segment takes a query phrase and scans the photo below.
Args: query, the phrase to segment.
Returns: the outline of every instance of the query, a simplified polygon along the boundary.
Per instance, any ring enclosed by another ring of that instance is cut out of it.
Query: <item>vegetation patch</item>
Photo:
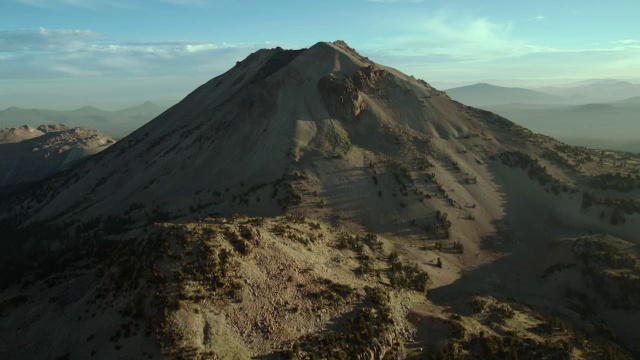
[[[502,153],[498,156],[503,164],[513,168],[519,167],[523,170],[528,170],[528,175],[530,179],[538,181],[543,186],[555,181],[555,179],[550,175],[545,167],[539,164],[539,161],[530,155],[520,151],[511,151]]]

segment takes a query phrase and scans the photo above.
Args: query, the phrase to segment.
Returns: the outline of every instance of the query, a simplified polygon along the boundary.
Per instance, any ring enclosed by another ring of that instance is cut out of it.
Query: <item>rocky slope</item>
[[[43,132],[28,125],[25,125],[20,127],[14,128],[7,128],[0,131],[0,144],[7,144],[20,142],[24,140],[29,139],[40,136],[44,134]]]
[[[353,358],[453,357],[478,356],[537,358],[544,351],[552,358],[597,357],[608,352],[624,356],[638,343],[637,332],[629,331],[624,320],[640,320],[638,309],[613,310],[608,303],[587,301],[590,310],[582,319],[565,287],[586,294],[588,299],[605,296],[589,287],[576,287],[573,281],[548,284],[546,272],[564,271],[562,258],[546,263],[558,251],[547,244],[592,232],[607,233],[635,247],[640,235],[640,159],[636,155],[571,147],[532,132],[494,114],[462,105],[424,82],[366,59],[342,42],[317,44],[304,50],[262,49],[189,94],[185,99],[137,131],[96,156],[34,188],[6,199],[0,205],[4,246],[2,304],[15,315],[12,324],[36,308],[52,317],[26,323],[17,337],[46,344],[37,354],[83,358],[87,353],[110,359],[118,352],[124,357],[227,358],[259,357],[328,358],[349,355]],[[49,324],[75,320],[94,337],[61,333],[66,342],[46,334]],[[625,262],[625,268],[631,289],[638,284],[637,263]],[[491,305],[473,315],[468,304],[477,298]],[[570,331],[559,329],[551,313],[576,326]],[[0,335],[0,344],[13,342],[9,324]],[[48,302],[33,295],[47,283]],[[615,336],[603,335],[600,319]],[[108,320],[111,327],[97,328]]]

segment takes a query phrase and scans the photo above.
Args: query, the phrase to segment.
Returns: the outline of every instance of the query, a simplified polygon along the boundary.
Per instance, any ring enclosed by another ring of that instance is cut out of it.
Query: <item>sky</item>
[[[0,109],[12,106],[31,108],[71,109],[87,105],[113,109],[148,101],[169,102],[181,99],[201,84],[227,70],[251,53],[262,48],[305,48],[321,41],[342,40],[372,60],[425,80],[440,89],[479,82],[490,82],[496,85],[534,87],[595,78],[618,78],[640,83],[640,1],[540,0],[530,2],[494,0],[300,0],[296,1],[266,0],[0,0]]]

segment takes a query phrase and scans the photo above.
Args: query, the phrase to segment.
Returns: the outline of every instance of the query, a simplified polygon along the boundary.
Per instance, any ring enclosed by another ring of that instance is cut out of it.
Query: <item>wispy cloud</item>
[[[532,19],[536,21],[543,21],[545,20],[545,16],[539,15],[537,16],[536,16],[533,18]]]
[[[84,76],[101,75],[101,72],[92,70],[82,69],[74,66],[68,65],[57,65],[51,67],[51,70],[62,73],[70,75],[79,76]]]
[[[640,73],[640,41],[633,39],[613,41],[607,46],[562,47],[554,46],[517,35],[516,26],[526,26],[514,21],[499,21],[494,18],[467,16],[443,11],[430,16],[416,15],[400,23],[396,21],[380,22],[387,35],[375,37],[369,42],[356,45],[359,51],[378,62],[399,68],[406,72],[433,81],[449,81],[453,79],[480,80],[490,78],[556,78],[560,76],[586,78],[596,76],[611,77]]]
[[[614,41],[611,43],[617,44],[621,44],[626,45],[640,43],[640,40],[630,39],[623,39],[625,40],[620,40]]]
[[[273,47],[279,44],[223,43],[184,41],[129,42],[111,42],[101,34],[90,30],[54,30],[42,28],[36,30],[10,31],[0,31],[0,78],[9,79],[34,78],[45,78],[100,76],[164,76],[180,69],[181,74],[194,73],[215,75],[225,70],[252,52],[264,47]]]
[[[29,6],[50,9],[60,7],[73,7],[89,9],[96,9],[104,7],[131,8],[134,6],[129,2],[116,0],[11,0],[13,2]]]
[[[37,30],[7,31],[0,31],[0,52],[40,51],[54,50],[55,51],[69,51],[84,48],[101,36],[99,34],[90,30],[54,30],[41,28]]]
[[[160,0],[163,2],[176,5],[201,5],[205,3],[201,0]]]
[[[408,3],[416,3],[423,2],[426,0],[364,0],[368,2],[383,3],[399,3],[403,2]]]
[[[485,17],[476,18],[472,17],[459,17],[444,13],[439,14],[416,22],[411,21],[401,27],[403,35],[378,38],[367,46],[372,50],[384,55],[405,56],[426,56],[447,57],[452,61],[484,61],[499,58],[521,56],[526,54],[544,51],[544,47],[529,42],[525,40],[514,38],[511,34],[514,25],[511,21],[497,22]]]

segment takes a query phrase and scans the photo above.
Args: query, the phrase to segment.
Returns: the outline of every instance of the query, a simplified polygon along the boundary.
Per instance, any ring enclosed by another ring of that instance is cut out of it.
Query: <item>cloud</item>
[[[101,73],[102,72],[83,69],[78,68],[78,67],[67,65],[57,65],[52,67],[51,66],[51,70],[62,73],[77,76],[85,76],[100,75]]]
[[[7,31],[0,31],[0,78],[16,80],[23,79],[55,79],[69,77],[81,77],[164,76],[179,72],[181,75],[194,74],[208,74],[212,76],[228,69],[237,61],[242,59],[252,52],[264,47],[274,47],[282,44],[224,43],[186,41],[116,42],[107,40],[104,35],[90,30],[74,30],[60,29],[56,30],[41,28],[37,30]]]
[[[416,3],[423,2],[426,0],[364,0],[368,2],[383,3],[399,3],[403,2],[410,3]]]
[[[539,15],[535,17],[534,16],[533,20],[538,21],[543,21],[545,20],[545,16]]]
[[[177,5],[202,5],[204,1],[200,0],[160,0],[166,3]]]
[[[49,9],[61,7],[72,7],[96,10],[102,8],[115,8],[130,9],[135,8],[138,6],[135,2],[120,0],[9,0],[11,1],[28,6],[36,7],[45,9]],[[176,5],[201,5],[205,4],[206,0],[155,0],[155,2],[161,2]]]
[[[62,7],[73,7],[89,9],[97,9],[103,7],[132,8],[131,4],[127,2],[122,2],[118,0],[12,0],[13,2],[29,6],[47,9]]]
[[[633,44],[640,43],[640,40],[630,39],[623,39],[625,40],[620,40],[614,41],[611,43],[618,44],[628,45]]]
[[[399,56],[412,57],[416,56],[439,57],[447,57],[452,61],[460,62],[465,61],[469,62],[484,61],[499,58],[520,56],[545,50],[545,48],[511,36],[511,32],[514,26],[512,22],[497,22],[485,17],[478,18],[453,16],[445,13],[441,13],[418,21],[409,20],[399,28],[393,29],[389,33],[401,33],[402,35],[380,37],[367,44],[367,48],[381,55],[388,56]]]
[[[426,17],[422,14],[407,16],[401,23],[394,20],[376,19],[383,35],[372,38],[368,41],[353,45],[364,55],[377,62],[385,64],[430,81],[450,82],[454,79],[476,80],[497,79],[524,79],[528,81],[566,77],[578,78],[632,76],[640,74],[640,41],[632,39],[613,41],[608,46],[560,47],[519,36],[515,28],[521,24],[514,21],[499,21],[494,18],[468,16],[442,11]]]
[[[149,54],[178,56],[188,54],[225,49],[238,48],[252,49],[265,44],[239,44],[217,43],[185,41],[121,42],[110,42],[104,39],[102,34],[89,30],[74,30],[60,29],[56,30],[41,28],[37,30],[0,31],[0,53],[39,53],[46,52],[55,54],[72,53],[82,53],[87,54],[96,53],[109,54],[107,53]]]
[[[86,47],[91,42],[99,38],[99,34],[90,30],[53,30],[42,28],[36,30],[0,31],[0,52],[39,51],[70,51]]]

